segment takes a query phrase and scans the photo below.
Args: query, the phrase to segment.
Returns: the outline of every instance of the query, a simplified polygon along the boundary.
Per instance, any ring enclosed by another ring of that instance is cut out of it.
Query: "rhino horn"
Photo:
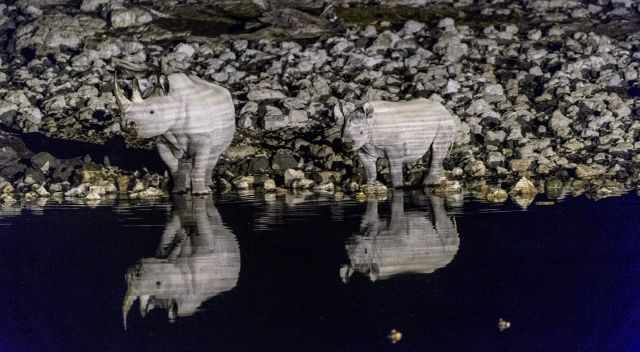
[[[338,102],[338,107],[342,116],[343,122],[341,128],[341,137],[344,137],[345,131],[347,124],[347,117],[344,111],[342,102],[339,99]]]
[[[131,103],[132,102],[128,99],[127,99],[122,90],[118,85],[117,80],[117,76],[118,75],[114,74],[114,94],[118,105],[121,111],[125,111],[127,108]]]
[[[339,270],[340,277],[343,283],[346,284],[350,281],[350,279],[354,272],[353,268],[349,265],[343,265]]]
[[[122,307],[122,309],[123,327],[126,332],[127,328],[127,317],[130,310],[133,305],[137,299],[137,296],[134,295],[131,287],[129,287],[126,292]]]
[[[143,102],[143,99],[141,93],[139,82],[136,77],[135,79],[134,77],[132,84],[132,99],[133,103],[139,103]]]
[[[142,295],[139,297],[140,301],[140,314],[143,318],[145,317],[148,310],[149,305],[150,295]]]

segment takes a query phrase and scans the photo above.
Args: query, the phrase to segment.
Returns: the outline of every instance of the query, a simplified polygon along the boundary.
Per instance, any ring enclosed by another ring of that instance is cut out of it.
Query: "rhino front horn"
[[[118,75],[114,74],[114,94],[118,105],[121,111],[125,111],[127,107],[131,104],[131,100],[127,99],[122,90],[118,85],[117,80],[117,76]]]

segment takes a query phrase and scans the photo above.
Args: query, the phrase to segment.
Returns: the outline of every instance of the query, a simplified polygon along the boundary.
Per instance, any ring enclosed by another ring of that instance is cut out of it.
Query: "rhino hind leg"
[[[207,186],[207,182],[206,178],[210,171],[210,164],[211,154],[209,149],[205,149],[207,150],[202,150],[196,153],[193,167],[191,171],[191,181],[192,187],[191,194],[197,194],[202,195],[211,193],[211,189]]]
[[[431,161],[429,171],[424,180],[425,185],[439,184],[444,175],[443,161],[447,156],[456,134],[445,128],[437,134],[431,146],[432,155],[431,156]]]

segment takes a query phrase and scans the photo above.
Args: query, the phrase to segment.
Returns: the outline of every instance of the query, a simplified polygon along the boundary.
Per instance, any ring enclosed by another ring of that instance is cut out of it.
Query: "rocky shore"
[[[112,85],[115,71],[126,81],[136,75],[144,87],[152,87],[157,73],[188,72],[229,88],[236,104],[238,133],[231,148],[223,156],[214,175],[217,191],[259,189],[269,192],[287,188],[326,192],[377,192],[361,187],[363,171],[355,156],[343,150],[339,136],[341,119],[332,112],[338,99],[355,103],[375,99],[399,101],[419,97],[435,97],[462,120],[461,132],[446,164],[448,181],[435,191],[456,192],[464,188],[496,202],[543,192],[586,191],[601,197],[635,188],[640,180],[640,80],[640,6],[631,0],[558,1],[554,0],[490,1],[452,0],[298,2],[276,1],[223,1],[215,7],[195,1],[162,1],[86,0],[79,2],[16,0],[0,5],[0,203],[51,197],[96,199],[118,193],[134,197],[167,196],[168,177],[152,153],[153,140],[139,141],[123,134]],[[24,135],[34,133],[51,140],[68,141],[73,152],[75,143],[103,148],[102,159],[81,154],[71,155],[50,150],[33,151],[25,144]],[[406,186],[420,186],[427,162],[419,162],[405,169]],[[380,181],[389,185],[388,164],[378,162]],[[125,160],[135,153],[146,157],[132,165]]]

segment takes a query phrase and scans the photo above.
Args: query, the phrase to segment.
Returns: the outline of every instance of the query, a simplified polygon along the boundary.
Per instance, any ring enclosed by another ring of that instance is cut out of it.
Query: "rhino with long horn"
[[[121,112],[123,129],[134,131],[140,138],[162,137],[157,144],[158,152],[171,173],[174,185],[173,193],[183,193],[190,189],[193,194],[206,194],[211,192],[210,188],[212,172],[220,156],[231,143],[235,132],[235,110],[230,91],[194,76],[178,73],[167,75],[167,82],[162,85],[170,87],[168,91],[156,88],[150,97],[143,99],[137,80],[134,79],[131,98],[127,98],[114,77],[114,95]]]
[[[210,196],[206,198],[199,197],[191,199],[178,195],[172,214],[164,230],[155,256],[141,259],[138,263],[129,268],[126,275],[127,290],[122,305],[122,317],[125,331],[127,327],[127,316],[137,300],[139,304],[140,316],[144,318],[152,310],[165,310],[169,321],[173,322],[178,318],[195,314],[204,302],[235,287],[239,278],[241,262],[239,245],[234,234],[224,224]]]

